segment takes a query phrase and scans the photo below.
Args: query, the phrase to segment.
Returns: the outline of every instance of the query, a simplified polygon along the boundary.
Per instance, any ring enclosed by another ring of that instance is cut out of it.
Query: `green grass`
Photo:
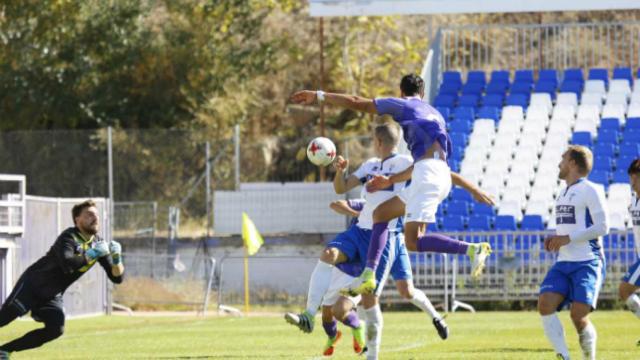
[[[221,317],[197,318],[192,316],[174,317],[134,317],[112,316],[67,321],[66,332],[63,337],[38,349],[14,354],[11,359],[187,359],[310,359],[319,358],[326,337],[319,323],[313,335],[303,334],[284,322],[281,317],[251,317],[243,318]],[[509,312],[453,313],[448,318],[451,331],[450,339],[441,342],[424,314],[416,312],[386,312],[381,359],[553,359],[553,353],[543,334],[539,317],[535,312]],[[628,312],[616,311],[595,312],[592,317],[598,332],[598,359],[640,359],[640,350],[634,345],[640,337],[640,321]],[[0,331],[0,341],[8,340],[40,325],[30,321],[16,321]],[[568,311],[561,314],[573,358],[581,359],[576,333],[569,322]],[[348,332],[341,326],[346,335],[336,349],[335,359],[357,359],[351,349],[351,338]]]

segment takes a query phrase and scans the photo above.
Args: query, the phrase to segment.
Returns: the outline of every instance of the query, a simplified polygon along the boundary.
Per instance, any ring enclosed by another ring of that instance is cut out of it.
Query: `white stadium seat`
[[[609,104],[611,105],[605,105],[602,111],[602,113],[601,117],[604,118],[618,118],[620,121],[622,125],[624,125],[626,121],[625,113],[626,113],[625,107],[619,104],[613,105]]]
[[[605,105],[622,105],[626,112],[627,106],[628,108],[627,102],[627,98],[626,94],[620,93],[612,93],[614,94],[609,94],[606,99]]]
[[[527,113],[527,115],[531,107],[537,107],[541,106],[546,110],[547,118],[551,112],[553,105],[551,97],[548,93],[534,93],[531,95],[530,104]]]
[[[631,118],[636,117],[640,117],[640,102],[636,103],[631,103],[631,104],[628,109],[627,116],[627,117]]]
[[[550,209],[547,203],[539,201],[528,201],[525,212],[526,215],[540,215],[545,223],[548,221],[550,216]]]
[[[530,105],[527,110],[525,122],[540,122],[544,124],[547,124],[549,120],[549,115],[552,108],[548,109],[546,107],[538,105]]]
[[[581,105],[596,105],[600,112],[603,106],[603,99],[601,95],[597,93],[583,93],[581,99]]]
[[[580,105],[579,109],[578,107],[577,119],[590,119],[594,120],[596,124],[598,124],[600,120],[600,112],[599,108],[595,105],[583,104],[585,105]]]
[[[552,113],[552,122],[554,118],[555,119],[575,119],[576,109],[574,106],[568,105],[564,105],[560,104],[562,105],[556,105]]]
[[[559,105],[569,105],[575,107],[573,108],[577,108],[578,104],[577,96],[575,93],[571,92],[567,92],[563,93],[558,94],[556,102],[556,106]]]
[[[606,93],[605,82],[602,80],[586,80],[584,86],[584,92],[598,93],[602,94]]]
[[[631,94],[630,103],[631,104],[640,104],[640,92],[635,92]]]
[[[574,132],[590,132],[593,139],[594,138],[595,138],[597,134],[597,127],[598,127],[594,119],[582,118],[578,118],[576,121],[574,128]]]
[[[626,79],[612,79],[609,86],[609,90],[608,94],[621,93],[625,95],[628,98],[631,93],[631,89],[629,83]]]
[[[523,216],[521,206],[517,202],[509,201],[501,201],[501,203],[498,211],[498,215],[510,215],[515,217],[517,221],[521,221]]]
[[[505,106],[503,109],[502,113],[501,122],[505,120],[513,119],[521,121],[524,120],[524,115],[523,108],[520,106]]]

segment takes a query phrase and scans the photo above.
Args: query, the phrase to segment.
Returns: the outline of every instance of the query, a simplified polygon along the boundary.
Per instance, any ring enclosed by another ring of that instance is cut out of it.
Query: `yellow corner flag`
[[[250,256],[255,254],[259,249],[264,242],[262,237],[256,228],[252,221],[244,211],[242,214],[242,238],[248,254]]]

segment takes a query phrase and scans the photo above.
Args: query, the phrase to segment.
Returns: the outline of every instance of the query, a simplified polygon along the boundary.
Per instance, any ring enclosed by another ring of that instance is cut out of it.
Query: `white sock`
[[[326,263],[322,261],[318,261],[310,278],[308,291],[306,311],[312,315],[316,314],[322,302],[322,300],[330,285],[331,281],[333,265]]]
[[[432,319],[436,318],[440,318],[440,316],[424,292],[418,289],[414,289],[414,293],[412,298],[410,302],[420,309],[425,312],[429,314]]]
[[[365,309],[366,318],[367,346],[367,360],[377,360],[380,348],[381,339],[383,324],[383,319],[379,304],[369,309]]]
[[[545,315],[541,316],[544,330],[545,334],[553,346],[554,349],[557,354],[561,354],[565,359],[569,359],[569,353],[568,348],[565,341],[564,330],[562,324],[557,315],[557,313],[554,313],[550,315]]]
[[[590,321],[579,335],[579,339],[580,345],[582,349],[583,355],[583,359],[588,360],[596,360],[596,348],[597,336],[596,329]]]
[[[626,303],[630,311],[634,313],[639,319],[640,317],[640,296],[639,298],[637,294],[633,294],[627,298]]]
[[[367,315],[366,316],[366,311],[362,305],[358,305],[356,309],[358,317],[359,317],[361,321],[361,325],[363,323],[366,323],[366,319]],[[365,326],[365,330],[366,332],[366,328]]]

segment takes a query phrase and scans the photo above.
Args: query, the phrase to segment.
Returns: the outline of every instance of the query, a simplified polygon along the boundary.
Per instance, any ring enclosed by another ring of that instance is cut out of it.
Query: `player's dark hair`
[[[578,145],[570,145],[567,151],[569,155],[569,159],[574,161],[583,174],[588,174],[591,172],[593,164],[593,155],[591,151],[586,147]]]
[[[72,219],[75,225],[75,219],[81,214],[84,209],[91,207],[95,207],[96,203],[92,200],[88,199],[90,200],[86,200],[81,203],[74,205],[72,209]]]
[[[414,96],[419,95],[423,92],[424,88],[424,83],[423,79],[419,76],[415,74],[409,74],[402,77],[400,85],[400,89],[405,96]]]
[[[375,138],[379,139],[382,143],[388,146],[394,147],[398,144],[400,136],[399,127],[393,123],[382,123],[384,124],[377,125],[374,129],[374,134]]]
[[[628,173],[629,175],[636,174],[640,174],[640,158],[636,158],[636,159],[632,161],[628,169]]]

